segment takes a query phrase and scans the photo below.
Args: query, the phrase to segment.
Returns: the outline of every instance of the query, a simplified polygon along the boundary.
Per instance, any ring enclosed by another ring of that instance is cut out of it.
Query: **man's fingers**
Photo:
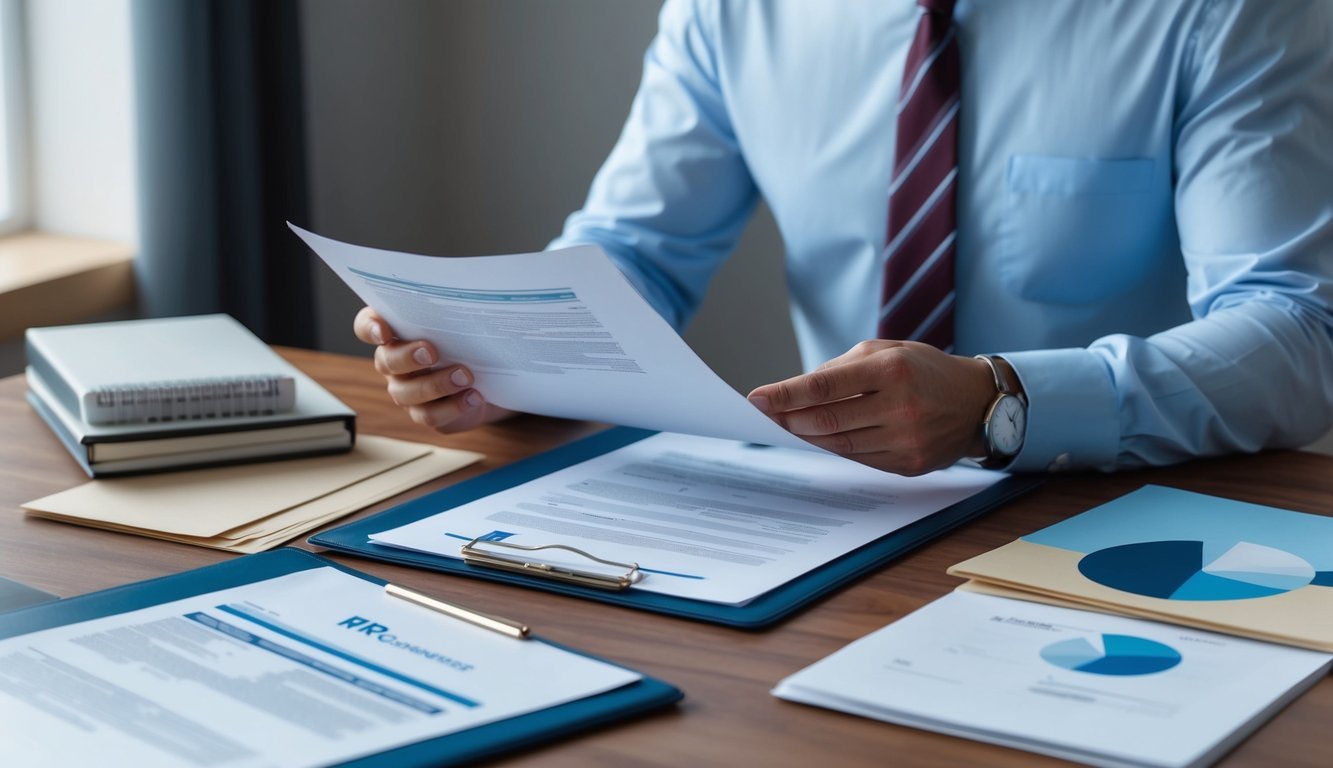
[[[452,365],[436,370],[431,368],[440,362],[439,352],[427,341],[398,341],[389,325],[371,307],[363,307],[353,320],[353,330],[358,340],[375,345],[374,368],[386,377],[388,394],[397,405],[404,407],[413,421],[444,433],[460,432],[510,416],[513,412],[487,403],[483,395],[472,387],[475,382],[473,374],[464,366]]]
[[[353,325],[354,333],[361,341],[377,345],[374,354],[374,366],[379,373],[386,376],[404,376],[424,371],[439,362],[439,354],[430,343],[425,341],[395,342],[392,330],[384,320],[370,307],[363,307],[355,317]],[[465,372],[470,386],[471,376]]]
[[[354,318],[353,327],[354,333],[357,338],[365,343],[381,345],[393,340],[394,336],[392,331],[388,325],[373,309],[367,306],[362,308]]]
[[[844,399],[871,391],[873,383],[863,365],[845,364],[818,369],[807,374],[756,388],[748,396],[752,404],[765,413],[775,414]]]
[[[423,404],[462,392],[472,385],[473,377],[467,369],[461,366],[454,366],[447,368],[426,372],[413,376],[389,376],[387,388],[390,396],[397,405],[410,406]]]
[[[856,458],[858,454],[882,453],[888,450],[890,437],[886,429],[878,426],[845,431],[825,435],[801,435],[802,439],[820,448],[851,458]]]
[[[442,432],[464,431],[482,423],[486,416],[486,404],[484,398],[475,390],[469,389],[456,395],[408,407],[407,412],[414,422]]]
[[[875,426],[884,421],[882,406],[876,397],[861,395],[829,403],[788,411],[779,415],[778,419],[784,428],[800,437],[827,435]]]
[[[404,376],[426,370],[439,361],[439,357],[432,345],[423,341],[386,344],[375,347],[374,362],[376,370],[384,376]]]

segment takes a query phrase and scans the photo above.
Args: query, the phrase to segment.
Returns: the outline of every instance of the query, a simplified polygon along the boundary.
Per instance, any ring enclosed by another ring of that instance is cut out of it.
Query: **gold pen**
[[[439,600],[393,584],[385,584],[386,594],[495,632],[517,639],[527,639],[530,634],[530,628],[520,622],[505,618],[479,612]]]

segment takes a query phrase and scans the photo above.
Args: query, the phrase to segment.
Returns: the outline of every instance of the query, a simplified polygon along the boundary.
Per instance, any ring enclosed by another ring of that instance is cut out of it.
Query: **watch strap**
[[[989,366],[995,382],[997,393],[1002,394],[1016,394],[1016,390],[1007,380],[1002,372],[996,356],[988,354],[978,354],[973,357],[983,361]]]

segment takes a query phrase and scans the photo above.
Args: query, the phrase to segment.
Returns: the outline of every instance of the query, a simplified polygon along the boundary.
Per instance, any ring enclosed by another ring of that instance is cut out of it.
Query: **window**
[[[29,218],[28,189],[26,170],[26,105],[23,74],[22,18],[19,0],[0,0],[0,213],[0,235],[9,234],[27,227]]]

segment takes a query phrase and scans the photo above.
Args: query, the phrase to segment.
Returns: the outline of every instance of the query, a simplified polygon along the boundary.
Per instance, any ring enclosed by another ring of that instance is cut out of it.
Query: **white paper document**
[[[1201,766],[1213,762],[1326,673],[1333,658],[1326,654],[1147,621],[955,591],[782,681],[773,692],[783,698],[892,722],[1048,754],[1100,766]]]
[[[840,457],[677,434],[661,433],[545,476],[371,537],[374,543],[457,558],[461,544],[478,537],[520,545],[564,544],[607,560],[639,564],[643,577],[631,588],[724,604],[741,605],[850,551],[988,488],[1004,474],[959,466],[912,479],[888,474]],[[589,564],[575,556],[555,558],[542,553],[538,559],[578,568]]]
[[[591,246],[528,254],[458,258],[436,258],[362,247],[335,241],[292,226],[294,230],[364,302],[386,319],[401,338],[429,340],[447,361],[465,364],[475,373],[476,387],[491,403],[517,411],[820,451],[778,426],[716,375],[639,295],[602,250]]]
[[[638,674],[539,642],[511,639],[388,596],[377,584],[325,567],[107,617],[0,640],[0,742],[6,755],[24,765],[316,766],[339,762],[608,691],[638,680]]]

